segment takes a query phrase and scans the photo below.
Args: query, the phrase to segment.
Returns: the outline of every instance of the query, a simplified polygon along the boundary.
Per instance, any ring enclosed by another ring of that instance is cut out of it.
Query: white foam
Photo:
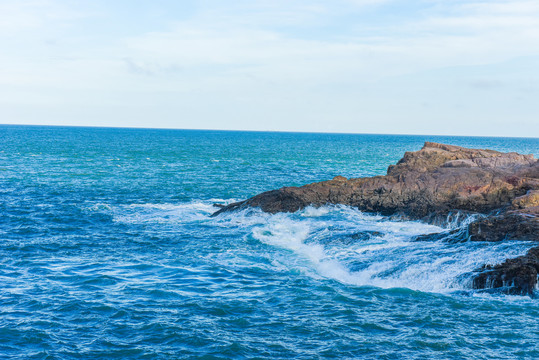
[[[111,214],[116,222],[140,224],[158,223],[178,227],[195,223],[214,228],[209,231],[229,231],[251,237],[275,249],[279,256],[270,259],[274,266],[304,273],[314,277],[332,279],[346,284],[387,288],[404,288],[433,292],[444,292],[467,289],[469,278],[462,275],[474,270],[487,263],[498,263],[508,258],[522,255],[531,245],[525,243],[509,242],[495,244],[474,242],[450,243],[442,240],[434,241],[413,241],[416,235],[445,232],[449,234],[448,229],[413,221],[391,221],[383,216],[366,214],[347,206],[325,206],[317,208],[309,207],[294,214],[284,213],[272,215],[253,208],[222,214],[214,218],[209,216],[218,209],[213,203],[230,203],[235,200],[210,199],[203,201],[195,201],[187,203],[139,204],[112,206],[105,204],[95,204],[89,210]],[[468,219],[457,219],[460,224],[466,223]]]
[[[114,208],[108,204],[102,203],[96,203],[88,208],[88,210],[93,211],[110,211]]]
[[[105,211],[111,214],[115,222],[135,224],[150,223],[162,223],[179,224],[193,222],[207,221],[210,215],[218,209],[209,202],[194,201],[189,203],[182,203],[178,204],[168,203],[154,204],[156,203],[134,204],[119,206],[109,206],[102,204],[95,205],[92,209],[99,211]]]
[[[442,241],[413,241],[413,237],[417,235],[447,231],[439,227],[411,221],[390,221],[382,217],[356,213],[357,210],[339,207],[323,207],[315,210],[314,217],[311,209],[295,214],[279,214],[265,217],[266,222],[252,228],[252,236],[263,243],[291,251],[294,258],[290,258],[290,267],[298,267],[297,258],[303,259],[317,275],[347,284],[388,288],[404,288],[433,292],[444,292],[469,289],[469,278],[462,275],[473,271],[486,263],[499,263],[509,257],[515,257],[524,253],[529,245],[517,242],[493,244],[468,242],[455,244]],[[355,239],[350,235],[354,233],[371,232],[363,237]]]
[[[306,217],[320,217],[326,215],[332,210],[328,207],[314,207],[310,206],[301,211],[301,216]]]
[[[295,222],[289,219],[280,216],[276,222],[275,219],[267,225],[253,228],[253,236],[257,239],[264,243],[285,248],[304,255],[311,260],[317,263],[324,255],[323,247],[320,245],[308,245],[303,242],[309,234],[310,230],[307,223]]]
[[[296,222],[288,218],[283,214],[274,215],[269,224],[253,228],[253,237],[268,245],[277,246],[291,251],[309,261],[322,276],[330,276],[331,273],[339,277],[343,277],[347,275],[346,269],[342,268],[338,262],[329,258],[324,250],[323,246],[319,244],[307,244],[304,242],[310,234],[310,228],[308,223],[304,222]]]
[[[476,214],[466,214],[459,212],[455,212],[457,213],[452,213],[448,214],[446,221],[446,227],[449,229],[455,229],[468,225],[482,215]]]

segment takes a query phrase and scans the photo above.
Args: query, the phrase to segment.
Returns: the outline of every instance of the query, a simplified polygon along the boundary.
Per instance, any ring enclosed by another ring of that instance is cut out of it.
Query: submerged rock
[[[486,214],[468,226],[468,238],[477,241],[497,241],[514,239],[539,241],[539,162],[531,155],[524,155],[512,152],[506,153],[491,150],[471,149],[456,146],[426,142],[421,150],[414,152],[406,152],[398,164],[389,166],[386,175],[364,178],[347,178],[338,176],[331,180],[295,187],[287,187],[262,193],[244,201],[231,204],[217,211],[214,216],[221,213],[255,206],[268,213],[293,212],[309,206],[320,206],[328,204],[342,204],[352,206],[364,211],[428,221],[433,221],[456,211]],[[487,270],[492,271],[487,277],[486,272],[481,273],[474,282],[475,288],[496,287],[500,283],[513,285],[514,293],[528,293],[537,283],[537,270],[534,277],[528,262],[512,260]]]

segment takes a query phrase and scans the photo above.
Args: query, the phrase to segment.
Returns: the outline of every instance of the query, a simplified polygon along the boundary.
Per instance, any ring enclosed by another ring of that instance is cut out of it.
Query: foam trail
[[[324,248],[321,244],[306,244],[305,241],[308,237],[311,231],[309,224],[305,222],[296,222],[282,215],[276,215],[268,225],[253,228],[253,237],[266,244],[290,250],[308,260],[321,275],[327,277],[331,277],[331,275],[338,277],[347,277],[347,270],[337,261],[329,258]]]
[[[158,204],[152,203],[113,206],[101,204],[96,204],[88,208],[89,211],[105,213],[113,217],[113,221],[121,223],[139,224],[148,223],[162,223],[181,224],[195,222],[207,221],[209,215],[216,211],[216,208],[211,201],[192,201],[194,202],[177,204],[165,203]]]
[[[291,253],[282,257],[289,268],[297,268],[313,276],[333,279],[346,284],[387,288],[405,288],[433,292],[445,292],[469,289],[469,277],[463,276],[483,265],[502,262],[507,258],[518,256],[526,252],[530,245],[526,243],[515,242],[494,244],[456,240],[462,234],[448,231],[465,227],[473,218],[458,214],[448,219],[447,228],[411,221],[392,221],[383,216],[366,214],[354,208],[343,206],[325,206],[317,208],[309,207],[293,214],[283,213],[273,215],[264,213],[258,209],[245,209],[238,212],[226,213],[216,218],[209,217],[217,209],[212,203],[226,201],[219,199],[177,204],[137,204],[118,206],[96,204],[88,210],[111,214],[115,222],[137,224],[160,223],[172,226],[188,226],[194,224],[247,234],[260,242],[278,249],[285,249]],[[447,234],[430,241],[414,241],[416,236],[434,233]]]
[[[266,224],[255,226],[252,230],[252,237],[266,244],[289,250],[310,263],[310,267],[319,275],[349,284],[363,286],[373,286],[385,288],[404,288],[433,292],[444,292],[469,289],[469,277],[462,276],[470,272],[487,263],[499,263],[507,258],[519,256],[527,250],[529,244],[520,242],[502,243],[497,244],[469,242],[454,243],[442,240],[417,242],[413,240],[416,235],[445,232],[443,228],[412,221],[391,221],[386,218],[364,214],[354,209],[343,207],[326,207],[318,210],[307,209],[296,214],[279,214],[268,217]],[[459,222],[464,225],[469,220],[460,218]],[[297,266],[292,259],[290,266]]]

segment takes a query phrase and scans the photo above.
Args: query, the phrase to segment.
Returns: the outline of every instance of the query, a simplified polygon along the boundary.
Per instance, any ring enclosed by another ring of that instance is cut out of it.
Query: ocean
[[[342,206],[308,208],[293,214],[265,214],[256,208],[210,217],[219,205],[241,200],[267,190],[330,179],[335,176],[358,177],[381,175],[407,151],[419,150],[426,141],[539,155],[539,138],[504,138],[210,131],[59,127],[0,125],[0,359],[539,359],[539,298],[470,290],[470,274],[483,264],[492,264],[523,254],[535,244],[519,241],[492,243],[469,242],[448,233],[468,220],[449,221],[441,227],[414,221],[400,221]],[[432,241],[414,241],[418,234],[443,233]]]

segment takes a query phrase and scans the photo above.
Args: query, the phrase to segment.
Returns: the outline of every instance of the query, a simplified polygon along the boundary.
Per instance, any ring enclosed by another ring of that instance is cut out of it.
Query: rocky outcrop
[[[421,150],[414,152],[406,152],[398,164],[389,166],[386,176],[347,179],[339,175],[332,180],[295,187],[287,187],[262,193],[246,200],[225,206],[214,214],[251,207],[258,207],[268,213],[293,212],[309,206],[320,206],[328,204],[342,204],[352,206],[364,211],[428,221],[445,216],[455,211],[488,214],[468,226],[469,239],[479,241],[497,241],[513,239],[528,240],[539,240],[539,162],[533,156],[479,149],[470,149],[456,146],[426,142]],[[514,284],[520,284],[521,272],[511,271],[505,263],[489,270],[503,272],[505,282],[514,280]],[[474,286],[489,286],[498,282],[477,280]],[[522,266],[511,262],[512,267]]]
[[[511,206],[514,200],[517,207],[530,202],[517,200],[529,196],[535,198],[535,190],[539,190],[539,162],[530,155],[523,155],[515,153],[502,153],[490,150],[467,149],[461,147],[427,142],[421,150],[416,152],[407,152],[397,164],[389,166],[387,175],[367,178],[347,179],[339,175],[332,180],[310,184],[300,187],[287,187],[262,193],[247,200],[229,205],[221,209],[217,213],[249,207],[258,207],[267,212],[293,212],[310,205],[319,206],[326,204],[343,204],[353,206],[365,211],[381,213],[386,215],[401,214],[418,220],[437,214],[445,214],[456,210],[486,213],[498,209]]]

